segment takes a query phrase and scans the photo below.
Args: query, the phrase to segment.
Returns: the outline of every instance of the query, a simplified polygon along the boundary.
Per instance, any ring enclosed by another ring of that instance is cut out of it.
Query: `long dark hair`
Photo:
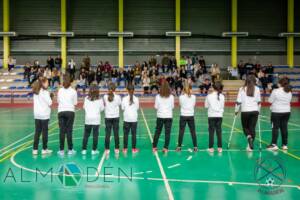
[[[129,99],[130,97],[129,101],[129,105],[132,105],[134,103],[133,98],[134,90],[134,86],[131,84],[130,83],[127,87],[127,88],[129,95]]]
[[[97,85],[93,83],[94,84],[91,84],[89,88],[88,99],[92,101],[98,100],[100,95],[99,94],[99,89]]]
[[[160,91],[159,92],[160,96],[164,98],[168,98],[169,97],[171,93],[170,89],[169,84],[166,80],[164,80],[161,85],[160,87]]]
[[[220,94],[222,94],[223,88],[224,87],[222,83],[220,81],[216,81],[213,85],[213,89],[217,91],[218,96],[218,100],[220,100]]]
[[[108,87],[108,101],[111,102],[114,100],[114,94],[116,87],[114,83],[110,83]]]
[[[278,82],[285,92],[288,93],[292,91],[292,89],[290,85],[288,77],[284,77],[280,79],[279,82]]]
[[[247,96],[252,97],[254,97],[255,88],[256,84],[256,77],[253,75],[248,75],[246,79],[244,87],[245,87],[247,88],[246,92]]]

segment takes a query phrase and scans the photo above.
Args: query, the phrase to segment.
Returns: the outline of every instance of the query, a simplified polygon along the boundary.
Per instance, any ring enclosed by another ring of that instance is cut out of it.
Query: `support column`
[[[61,32],[66,32],[67,30],[67,7],[66,9],[67,4],[67,0],[61,0]],[[62,68],[65,69],[67,64],[67,38],[66,36],[62,36],[61,39],[61,52],[62,64]]]
[[[238,8],[237,3],[238,0],[232,0],[231,15],[231,31],[233,32],[237,32],[237,12]],[[237,36],[232,36],[231,41],[231,66],[235,68],[237,67]]]
[[[294,36],[288,36],[287,39],[287,63],[290,68],[294,67]],[[294,0],[288,0],[288,5],[287,28],[287,32],[293,33],[294,31]]]
[[[123,54],[124,48],[124,43],[123,36],[119,36],[118,39],[118,59],[119,67],[122,68],[124,67],[124,52]],[[123,32],[124,31],[123,20],[123,12],[124,4],[124,0],[119,0],[118,20],[118,30],[119,32]]]
[[[181,27],[180,26],[180,22],[181,18],[180,14],[181,14],[180,12],[181,2],[180,0],[176,0],[175,11],[175,32],[180,31]],[[181,47],[180,49],[181,40],[180,36],[176,36],[175,39],[175,56],[177,63],[177,67],[181,66],[180,65],[180,61],[181,57],[180,51]]]
[[[10,7],[9,4],[9,0],[3,0],[3,32],[8,32],[10,28],[10,22],[9,15],[10,17],[9,11]],[[4,36],[3,39],[3,64],[4,68],[8,68],[8,58],[10,54],[10,40],[9,36]]]

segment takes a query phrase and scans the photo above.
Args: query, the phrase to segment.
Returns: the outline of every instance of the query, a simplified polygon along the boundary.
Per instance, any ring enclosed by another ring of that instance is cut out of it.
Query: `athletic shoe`
[[[135,148],[133,148],[132,151],[132,153],[138,153],[139,151],[139,149]]]
[[[123,151],[124,154],[126,154],[128,150],[127,148],[124,148]]]
[[[52,152],[52,150],[46,149],[44,150],[42,150],[42,154],[44,155],[47,154],[51,154]]]
[[[56,153],[60,156],[64,156],[64,152],[65,151],[61,150]]]
[[[96,155],[100,153],[99,152],[98,150],[92,150],[91,153],[92,155]]]
[[[162,152],[163,150],[163,153],[167,153],[168,151],[168,149],[167,148],[163,148]]]
[[[181,147],[177,147],[175,151],[178,152],[180,152],[182,150]]]
[[[116,149],[114,150],[116,154],[119,154],[119,149]]]
[[[33,150],[32,153],[34,155],[38,155],[38,150]]]
[[[287,145],[283,145],[282,148],[282,150],[288,150],[288,149]]]
[[[152,149],[153,153],[157,152],[157,147],[153,147]]]
[[[249,144],[246,149],[248,152],[252,152],[253,150],[254,149],[250,148]]]
[[[208,148],[208,151],[211,153],[215,152],[214,151],[214,149],[212,148]]]
[[[83,150],[81,151],[82,155],[86,155],[87,151],[85,150]]]
[[[271,144],[267,146],[268,151],[269,150],[276,151],[278,150],[278,146],[274,144]]]
[[[73,149],[69,150],[68,151],[68,155],[72,155],[76,154],[76,151]]]
[[[247,137],[248,141],[249,147],[250,148],[253,150],[253,138],[250,136]]]
[[[196,152],[198,152],[198,147],[194,147],[193,151]]]
[[[221,153],[222,153],[223,149],[222,151],[222,148],[218,148],[218,152]]]
[[[110,154],[110,150],[109,149],[105,149],[105,154],[108,155]]]

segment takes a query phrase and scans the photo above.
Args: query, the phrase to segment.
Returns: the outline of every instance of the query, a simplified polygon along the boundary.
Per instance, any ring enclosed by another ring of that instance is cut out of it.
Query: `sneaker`
[[[87,151],[85,150],[83,150],[81,151],[82,155],[86,155]]]
[[[156,153],[157,151],[157,147],[153,147],[152,149],[153,153]]]
[[[246,149],[248,152],[252,152],[253,150],[254,149],[250,148],[249,144]]]
[[[218,152],[221,153],[222,153],[223,149],[222,151],[222,148],[218,148]]]
[[[92,150],[91,153],[92,155],[96,155],[100,153],[99,152],[98,150]]]
[[[193,151],[196,152],[198,152],[198,147],[194,147]]]
[[[214,151],[214,149],[212,148],[208,148],[208,151],[211,153],[215,152]]]
[[[248,138],[249,149],[250,147],[253,151],[253,140],[251,136],[246,137]]]
[[[42,153],[43,155],[47,154],[50,154],[54,151],[47,149],[43,150],[42,149]]]
[[[268,151],[269,150],[276,151],[278,150],[278,146],[274,144],[271,144],[267,146]]]
[[[110,154],[110,150],[109,149],[105,149],[105,154],[108,155]]]
[[[177,147],[175,151],[178,152],[180,152],[182,150],[181,147]]]
[[[167,153],[168,151],[168,149],[167,148],[163,148],[162,152],[163,150],[163,153]]]
[[[64,156],[64,150],[61,150],[56,153],[60,156]]]
[[[127,148],[124,148],[123,151],[124,154],[126,154],[128,150]]]
[[[38,150],[33,150],[32,153],[34,155],[38,155]]]
[[[69,150],[68,151],[68,155],[72,155],[76,154],[76,151],[73,149]]]
[[[114,150],[116,154],[119,154],[119,149],[116,149]]]
[[[288,149],[287,145],[283,145],[282,148],[282,150],[288,150]]]
[[[139,151],[139,149],[135,148],[133,148],[132,151],[132,153],[138,153]]]

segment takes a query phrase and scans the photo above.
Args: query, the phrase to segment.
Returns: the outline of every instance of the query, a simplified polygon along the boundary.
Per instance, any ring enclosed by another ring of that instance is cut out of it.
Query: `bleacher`
[[[32,103],[32,98],[31,89],[28,85],[28,81],[23,79],[23,66],[17,65],[13,71],[9,73],[6,69],[0,68],[0,103]],[[291,84],[293,87],[293,102],[299,102],[300,84],[300,65],[293,68],[290,68],[286,66],[274,66],[274,73],[280,76],[287,76],[291,79]],[[243,81],[239,80],[223,80],[224,88],[224,93],[226,97],[226,102],[233,102],[235,101],[238,89],[243,85]],[[157,94],[143,94],[143,88],[139,87],[136,87],[136,95],[141,98],[141,102],[152,102],[154,97]],[[206,94],[200,94],[198,89],[195,85],[193,88],[193,92],[197,97],[197,102],[204,102]],[[117,93],[122,96],[126,94],[126,89],[121,86],[117,88]],[[84,98],[85,94],[83,94],[82,90],[79,90],[78,94],[80,102]],[[100,88],[100,94],[105,94],[107,91],[107,87],[104,86]],[[266,100],[269,95],[268,93],[263,95],[262,93],[263,101],[267,101]],[[51,88],[52,91],[56,91],[58,88]]]

